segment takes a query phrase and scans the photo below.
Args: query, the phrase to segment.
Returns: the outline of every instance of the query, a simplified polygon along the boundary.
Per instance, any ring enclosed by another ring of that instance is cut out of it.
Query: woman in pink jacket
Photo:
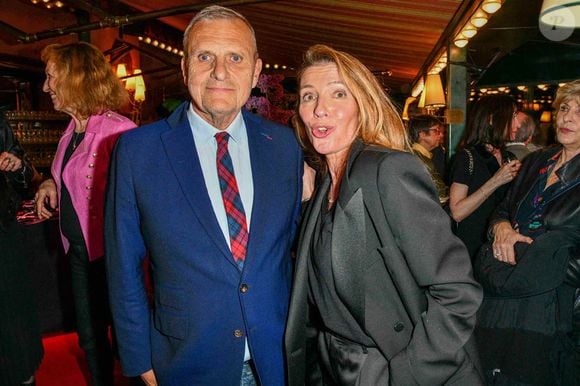
[[[128,101],[128,96],[103,55],[96,47],[84,42],[78,42],[64,45],[58,44],[48,45],[42,52],[42,59],[46,65],[46,79],[42,90],[49,93],[55,109],[69,114],[72,119],[60,140],[51,170],[52,177],[41,184],[36,195],[36,207],[39,218],[50,218],[58,206],[60,213],[60,226],[63,245],[71,265],[72,285],[79,342],[85,353],[94,385],[113,385],[113,356],[108,334],[110,321],[104,264],[103,220],[105,191],[110,155],[117,138],[122,132],[135,127],[134,123],[123,116],[113,112]]]

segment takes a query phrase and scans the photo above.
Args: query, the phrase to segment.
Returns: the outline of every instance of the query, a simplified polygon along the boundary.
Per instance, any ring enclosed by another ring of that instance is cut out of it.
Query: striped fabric
[[[241,269],[245,259],[247,250],[248,236],[246,217],[234,172],[232,161],[228,149],[229,134],[226,132],[222,132],[215,135],[216,140],[218,145],[216,158],[219,182],[223,201],[227,217],[230,239],[230,248],[235,261]]]

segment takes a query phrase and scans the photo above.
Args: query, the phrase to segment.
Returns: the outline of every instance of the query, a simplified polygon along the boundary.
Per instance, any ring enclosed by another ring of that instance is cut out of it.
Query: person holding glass
[[[475,315],[481,300],[481,288],[473,278],[467,250],[450,230],[449,218],[439,203],[436,189],[426,168],[411,151],[404,126],[395,108],[374,76],[360,61],[348,54],[323,45],[315,45],[308,49],[299,77],[299,113],[294,122],[298,136],[318,173],[318,183],[306,208],[298,242],[294,282],[285,337],[289,385],[408,385],[417,384],[434,385],[456,382],[472,385],[481,384],[476,357],[469,342],[475,323]]]
[[[507,185],[517,174],[521,164],[516,158],[505,151],[505,144],[512,130],[512,126],[517,124],[517,107],[514,101],[507,95],[496,94],[483,96],[475,103],[468,116],[468,120],[463,142],[462,149],[458,151],[453,162],[450,177],[449,203],[452,219],[456,222],[455,233],[466,245],[472,260],[476,256],[477,252],[486,239],[487,224],[494,209],[505,195]]]
[[[36,195],[36,210],[40,218],[50,218],[58,207],[60,211],[60,226],[63,245],[71,267],[73,296],[79,342],[84,351],[94,386],[111,385],[113,381],[113,355],[109,335],[110,317],[104,261],[104,202],[110,155],[118,137],[121,133],[135,127],[133,121],[113,111],[128,103],[128,95],[103,55],[95,46],[84,42],[64,44],[55,44],[45,47],[42,52],[42,59],[46,65],[46,78],[42,90],[50,95],[55,109],[70,115],[72,119],[60,140],[51,169],[52,177],[42,182]]]

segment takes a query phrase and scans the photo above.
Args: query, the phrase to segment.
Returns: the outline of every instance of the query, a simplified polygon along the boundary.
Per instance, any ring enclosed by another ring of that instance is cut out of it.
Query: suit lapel
[[[345,302],[361,326],[364,326],[364,277],[362,261],[362,255],[366,249],[363,192],[359,187],[346,201],[339,200],[335,209],[334,222],[332,233],[332,270],[337,293]]]
[[[364,326],[364,290],[363,254],[366,250],[366,243],[365,212],[362,189],[358,186],[351,185],[350,174],[353,163],[363,147],[362,142],[358,141],[353,144],[345,173],[341,185],[334,216],[332,235],[332,270],[337,293],[345,302],[361,326]]]
[[[273,134],[268,126],[258,124],[252,116],[244,110],[243,113],[247,134],[253,182],[253,199],[247,255],[245,265],[251,264],[254,257],[262,255],[267,251],[269,238],[264,236],[270,234],[270,229],[268,229],[269,217],[276,213],[277,198],[271,194],[272,190],[272,184],[279,184],[284,183],[279,176],[279,170],[276,155],[273,150],[272,142],[280,140]]]
[[[330,184],[330,178],[327,176],[317,188],[312,197],[305,210],[299,235],[298,244],[297,258],[294,275],[295,279],[291,297],[289,314],[287,343],[290,350],[297,349],[301,347],[300,341],[305,333],[304,326],[308,317],[308,309],[307,305],[308,293],[308,274],[307,270],[310,253],[311,244],[315,227],[323,202],[324,197]]]
[[[192,210],[196,215],[198,220],[225,258],[235,265],[233,258],[215,216],[204,180],[203,174],[186,112],[189,104],[185,102],[167,121],[172,129],[161,134],[161,140],[171,167]]]

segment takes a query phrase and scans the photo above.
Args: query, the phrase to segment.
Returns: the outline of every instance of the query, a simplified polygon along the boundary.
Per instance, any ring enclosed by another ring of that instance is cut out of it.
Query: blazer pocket
[[[154,325],[157,330],[164,335],[171,337],[176,339],[183,340],[187,337],[188,329],[187,318],[182,316],[170,315],[160,311],[156,310],[155,312]]]

